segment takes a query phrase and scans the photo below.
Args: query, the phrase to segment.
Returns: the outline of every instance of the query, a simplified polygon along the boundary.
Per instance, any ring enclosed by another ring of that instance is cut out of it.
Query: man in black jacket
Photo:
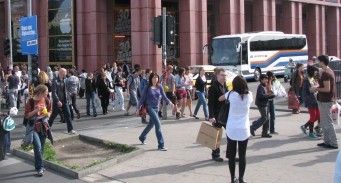
[[[212,122],[213,126],[220,128],[222,127],[226,128],[226,123],[224,124],[218,123],[217,121],[219,113],[219,110],[216,110],[221,108],[225,101],[220,101],[218,100],[220,96],[224,95],[228,90],[226,84],[226,77],[225,70],[223,69],[217,69],[217,76],[216,74],[217,79],[212,84],[209,90],[208,100],[209,116],[209,121]],[[223,162],[223,160],[220,156],[220,148],[216,148],[218,149],[212,150],[212,159],[215,161],[219,162]]]
[[[62,68],[60,68],[59,73],[57,78],[53,80],[52,85],[53,108],[53,110],[48,122],[51,127],[54,121],[54,120],[58,114],[58,111],[61,109],[64,115],[67,125],[67,132],[70,134],[75,134],[76,132],[73,128],[72,123],[70,110],[69,106],[69,102],[67,94],[65,76],[66,78],[66,69]]]
[[[262,130],[262,134],[261,137],[265,138],[269,138],[273,137],[269,134],[268,135],[269,123],[268,103],[268,100],[274,98],[275,96],[276,95],[267,93],[267,91],[266,86],[268,82],[268,78],[267,75],[263,74],[260,77],[260,83],[257,89],[257,93],[255,103],[261,115],[261,116],[258,120],[254,121],[250,127],[250,132],[252,136],[255,136],[255,130],[262,126],[263,126]]]

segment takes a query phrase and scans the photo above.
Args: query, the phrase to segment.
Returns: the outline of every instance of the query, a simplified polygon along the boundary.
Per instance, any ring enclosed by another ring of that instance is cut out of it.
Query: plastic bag
[[[337,103],[335,103],[330,110],[334,124],[337,125],[341,124],[340,123],[339,121],[340,115],[341,106]]]

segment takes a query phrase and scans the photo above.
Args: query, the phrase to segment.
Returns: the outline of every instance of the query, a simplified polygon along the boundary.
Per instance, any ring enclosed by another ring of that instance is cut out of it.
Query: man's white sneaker
[[[75,134],[78,133],[74,130],[72,130],[68,133],[71,134]]]

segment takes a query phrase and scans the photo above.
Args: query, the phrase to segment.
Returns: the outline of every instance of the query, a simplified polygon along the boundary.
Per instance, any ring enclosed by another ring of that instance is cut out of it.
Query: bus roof
[[[242,38],[247,37],[258,35],[265,35],[263,34],[272,35],[287,35],[304,36],[305,38],[305,35],[301,34],[284,34],[283,32],[277,31],[262,31],[260,32],[252,32],[239,34],[223,35],[214,37],[213,39],[218,39],[225,38],[238,37]]]

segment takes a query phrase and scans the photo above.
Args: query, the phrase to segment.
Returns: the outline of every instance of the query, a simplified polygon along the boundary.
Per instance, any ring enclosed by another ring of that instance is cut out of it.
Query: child
[[[258,120],[254,121],[250,127],[250,132],[252,136],[255,136],[255,132],[259,127],[263,126],[262,133],[261,137],[265,138],[269,138],[273,137],[269,134],[268,135],[269,124],[268,107],[268,103],[269,99],[272,99],[276,96],[273,94],[269,94],[267,91],[266,87],[268,83],[268,79],[267,75],[263,74],[260,77],[260,83],[257,89],[256,100],[255,98],[255,103],[261,115],[261,116]]]

